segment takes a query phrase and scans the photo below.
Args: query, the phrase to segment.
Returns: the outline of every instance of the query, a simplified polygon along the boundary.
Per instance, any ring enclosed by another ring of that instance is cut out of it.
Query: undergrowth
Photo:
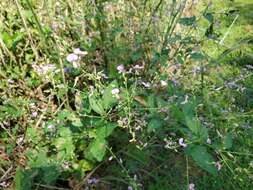
[[[0,187],[4,189],[30,190],[37,189],[87,190],[92,189],[105,190],[118,189],[138,190],[201,189],[252,189],[253,152],[252,132],[253,118],[253,73],[253,50],[252,15],[248,13],[253,4],[248,1],[207,1],[145,0],[141,1],[107,0],[64,1],[56,0],[39,1],[33,0],[1,0],[0,5],[0,167]]]

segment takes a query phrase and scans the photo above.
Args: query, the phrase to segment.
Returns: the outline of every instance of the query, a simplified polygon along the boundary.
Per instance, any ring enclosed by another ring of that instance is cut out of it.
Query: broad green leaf
[[[110,136],[113,131],[117,126],[118,125],[111,123],[109,123],[104,126],[99,126],[96,130],[96,134],[97,138],[106,138],[106,137]]]
[[[190,58],[196,60],[196,61],[200,61],[205,59],[205,57],[202,53],[198,52],[195,52],[190,54]]]
[[[79,167],[81,168],[83,172],[91,171],[94,167],[94,165],[90,162],[86,160],[81,160],[79,163]]]
[[[53,184],[58,178],[60,174],[59,168],[57,166],[53,165],[49,165],[41,168],[42,176],[41,180],[46,184]]]
[[[183,105],[182,110],[183,108],[183,112],[185,116],[186,117],[195,117],[196,113],[196,103],[194,99],[189,99],[187,103]],[[182,101],[186,100],[184,99],[186,98],[182,99]]]
[[[102,161],[105,155],[106,151],[107,142],[103,137],[102,139],[98,138],[94,140],[90,145],[90,152],[95,159],[100,162]]]
[[[106,89],[104,91],[102,98],[102,104],[104,109],[107,110],[111,108],[116,102],[117,104],[117,99],[116,97],[112,95],[112,89],[117,88],[118,88],[117,80],[116,82],[114,79],[114,81],[110,83]]]
[[[3,32],[5,33],[2,33],[1,37],[3,40],[3,41],[8,48],[11,48],[12,44],[12,38],[7,32]]]
[[[185,25],[185,26],[189,26],[193,25],[196,21],[196,17],[194,16],[190,17],[188,17],[180,18],[179,23]]]
[[[152,94],[151,93],[148,97],[147,101],[148,105],[148,107],[153,108],[155,107],[155,96]],[[150,113],[154,113],[157,111],[154,109],[149,109]]]
[[[200,139],[204,142],[206,142],[206,141],[208,137],[208,129],[204,126],[200,126],[198,133]]]
[[[75,147],[73,144],[72,139],[72,133],[69,128],[65,127],[61,127],[63,128],[60,128],[60,137],[59,137],[55,140],[54,144],[56,147],[58,151],[58,158],[62,158],[61,159],[65,157],[69,158],[73,156]]]
[[[27,151],[26,155],[30,158],[29,159],[28,163],[29,167],[34,168],[39,167],[43,167],[48,165],[48,159],[46,150],[43,150],[42,147],[39,151],[33,150]]]
[[[204,17],[211,23],[213,23],[214,19],[213,14],[211,13],[208,13],[204,14]]]
[[[26,131],[26,140],[29,142],[34,142],[32,143],[37,144],[41,139],[41,131],[37,129],[34,127],[28,127]]]
[[[224,143],[225,149],[229,149],[232,148],[233,141],[233,137],[231,133],[228,133],[224,138]]]
[[[80,119],[81,118],[76,118],[76,119],[72,121],[72,125],[73,125],[77,127],[82,127],[83,125]]]
[[[200,129],[201,125],[198,119],[197,118],[193,118],[189,117],[186,116],[185,121],[187,126],[191,131],[193,133],[196,135],[197,135]]]
[[[27,173],[21,169],[19,168],[17,168],[15,178],[15,189],[18,190],[31,190],[32,188],[32,180],[31,176],[27,175]]]
[[[57,116],[58,119],[62,121],[66,119],[67,118],[69,118],[72,114],[69,110],[65,109],[61,111],[60,111]]]
[[[200,145],[196,145],[196,146],[189,147],[187,151],[191,156],[193,159],[201,168],[214,175],[217,175],[217,168],[215,166],[215,161],[211,154],[208,153],[206,147]]]
[[[154,132],[158,130],[162,127],[162,120],[158,118],[155,118],[151,119],[151,120],[148,125],[148,132]]]
[[[94,94],[93,94],[89,96],[89,103],[91,108],[97,113],[101,115],[104,115],[105,113],[105,111],[103,107],[102,101],[100,99],[96,98]]]

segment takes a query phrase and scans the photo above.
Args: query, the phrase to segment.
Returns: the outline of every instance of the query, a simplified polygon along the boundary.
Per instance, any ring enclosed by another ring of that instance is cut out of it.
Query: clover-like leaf
[[[208,153],[206,147],[199,145],[195,145],[197,146],[193,146],[189,147],[187,151],[195,162],[203,169],[210,173],[214,175],[217,175],[217,168],[215,166],[215,161],[211,154]]]

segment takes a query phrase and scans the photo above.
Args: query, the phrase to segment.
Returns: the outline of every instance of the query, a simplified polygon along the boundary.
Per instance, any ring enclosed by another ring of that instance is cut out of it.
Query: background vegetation
[[[253,86],[253,2],[249,0],[198,1],[174,0],[45,0],[1,0],[0,6],[0,188],[22,190],[41,189],[59,189],[138,190],[157,190],[184,189],[193,190],[252,189],[253,172]]]

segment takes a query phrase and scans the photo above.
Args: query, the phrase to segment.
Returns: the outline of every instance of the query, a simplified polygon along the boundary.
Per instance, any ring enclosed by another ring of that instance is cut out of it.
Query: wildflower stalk
[[[182,14],[185,7],[186,1],[184,1],[180,6],[177,10],[176,8],[176,12],[174,13],[176,5],[176,2],[173,2],[172,13],[173,16],[170,18],[169,23],[166,30],[165,34],[163,38],[163,42],[161,48],[161,52],[160,50],[161,54],[163,50],[164,50],[168,43],[168,38],[170,38],[172,36],[173,32],[174,31],[179,18],[180,18]]]
[[[35,22],[41,35],[44,39],[44,42],[46,42],[46,37],[43,30],[41,25],[35,12],[34,11],[34,10],[29,0],[26,0],[26,2],[35,20]]]
[[[37,49],[36,49],[34,44],[33,41],[32,36],[29,30],[25,19],[22,13],[21,7],[18,1],[19,0],[15,0],[15,3],[19,14],[23,23],[25,30],[27,31],[28,37],[30,41],[31,47],[36,58],[37,61],[38,59],[38,54]]]
[[[100,37],[101,41],[102,49],[103,58],[106,70],[107,70],[108,73],[110,70],[108,62],[108,58],[106,54],[106,36],[104,28],[105,24],[102,20],[103,18],[102,19],[100,18],[105,16],[103,11],[103,7],[100,1],[99,0],[95,0],[95,4],[97,11],[96,18],[95,16],[97,26],[100,33]]]
[[[160,0],[154,10],[152,11],[151,16],[148,23],[147,27],[145,31],[145,33],[147,33],[149,29],[152,22],[152,20],[158,10],[162,4],[163,2],[163,0]],[[146,3],[145,4],[146,6]]]
[[[67,84],[65,76],[63,62],[60,56],[60,48],[57,41],[53,35],[53,41],[54,41],[57,48],[56,47],[57,53],[57,55],[58,61],[60,65],[61,72],[62,78],[65,88],[67,88],[68,85]],[[69,102],[68,91],[66,91],[65,96],[66,100],[66,104],[69,108]]]

